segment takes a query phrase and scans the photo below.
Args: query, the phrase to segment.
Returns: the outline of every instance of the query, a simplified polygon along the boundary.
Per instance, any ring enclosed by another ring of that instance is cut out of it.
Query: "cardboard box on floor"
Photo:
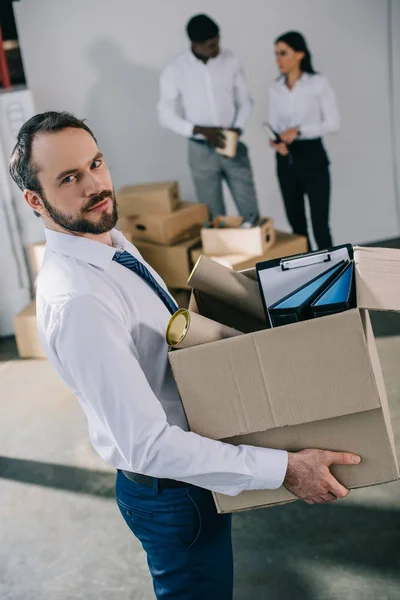
[[[169,245],[177,243],[185,239],[192,238],[199,235],[203,222],[208,220],[209,216],[208,206],[206,204],[190,202],[182,202],[178,208],[172,213],[161,213],[127,217],[122,217],[119,222],[120,230],[128,239],[134,243],[138,240],[151,242],[162,245]]]
[[[158,273],[163,279],[168,287],[172,288],[189,289],[187,281],[193,266],[190,254],[191,249],[200,245],[200,237],[198,236],[193,238],[179,243],[172,246],[162,246],[141,241],[134,241],[135,245],[143,257]]]
[[[46,356],[40,342],[36,316],[36,304],[34,300],[31,304],[14,317],[14,326],[18,351],[21,358],[46,358]]]
[[[29,245],[29,255],[33,273],[36,275],[39,273],[40,268],[43,261],[45,250],[46,244],[47,243],[43,242],[38,243]]]
[[[210,258],[223,265],[238,271],[254,268],[256,263],[277,258],[298,254],[303,252],[307,252],[307,240],[305,237],[286,233],[279,231],[275,231],[276,237],[274,245],[266,250],[264,254],[260,255],[249,256],[241,254],[223,255],[206,255]],[[194,265],[200,256],[205,253],[203,248],[196,248],[191,251],[191,257]]]
[[[207,255],[223,255],[242,254],[246,256],[259,255],[263,254],[266,250],[274,245],[275,241],[275,232],[273,219],[269,217],[263,225],[242,230],[239,226],[244,218],[235,216],[222,216],[214,219],[214,228],[201,228],[201,235],[203,251]],[[225,227],[218,227],[223,222]]]
[[[169,357],[191,430],[207,437],[235,444],[245,444],[297,451],[308,447],[339,451],[349,451],[361,455],[363,461],[357,466],[332,466],[332,472],[347,488],[358,488],[392,481],[400,478],[384,383],[368,310],[400,310],[400,250],[379,248],[355,248],[357,308],[341,313],[273,329],[262,329],[264,325],[208,295],[197,292],[192,295],[190,309],[249,334],[171,352]],[[248,491],[234,497],[214,493],[218,513],[226,513],[276,505],[292,501],[296,498],[282,486],[279,490]],[[250,270],[245,274],[255,279],[255,270]]]
[[[128,186],[123,187],[117,194],[117,202],[120,217],[160,213],[170,213],[177,209],[180,204],[180,195],[178,181],[169,181],[167,182],[162,182],[145,184]]]

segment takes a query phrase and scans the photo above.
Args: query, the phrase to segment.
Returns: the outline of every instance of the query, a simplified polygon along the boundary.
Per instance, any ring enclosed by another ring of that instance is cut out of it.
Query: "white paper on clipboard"
[[[279,141],[279,137],[278,135],[267,122],[263,122],[263,127],[267,134],[270,140],[276,143]]]

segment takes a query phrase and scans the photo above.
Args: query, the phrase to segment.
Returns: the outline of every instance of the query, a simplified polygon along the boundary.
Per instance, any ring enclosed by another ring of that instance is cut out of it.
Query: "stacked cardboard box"
[[[274,243],[267,248],[262,254],[256,255],[249,255],[245,253],[236,253],[232,252],[224,254],[209,254],[205,252],[203,247],[198,247],[191,250],[191,258],[194,265],[202,254],[203,254],[217,262],[238,271],[254,268],[256,263],[271,259],[283,257],[301,253],[307,251],[307,241],[306,237],[286,233],[276,230],[273,235]],[[253,230],[246,230],[250,233]]]
[[[22,311],[14,317],[14,327],[18,351],[21,358],[46,358],[45,354],[40,342],[36,317],[36,302],[34,300]],[[45,246],[45,242],[41,242],[36,244],[32,244],[29,248],[29,254],[32,272],[36,276],[38,273],[44,256]]]
[[[246,333],[238,336],[170,352],[169,357],[191,430],[207,437],[235,444],[247,444],[295,451],[310,448],[352,452],[360,455],[363,461],[357,466],[333,465],[332,473],[347,488],[358,488],[393,481],[400,477],[384,382],[368,310],[400,310],[400,251],[380,248],[354,248],[357,307],[344,312],[271,329],[260,326],[244,312],[212,295],[195,289],[190,302],[190,310]],[[282,504],[296,499],[283,485],[278,490],[248,491],[234,497],[214,494],[218,511],[224,513]],[[254,269],[244,273],[253,280],[256,276]]]
[[[187,280],[193,265],[190,253],[192,249],[200,246],[200,230],[204,221],[208,220],[208,205],[191,202],[181,202],[179,188],[177,181],[123,187],[117,196],[117,201],[120,218],[119,226],[123,234],[136,246],[143,257],[160,275],[172,291],[187,289]],[[185,303],[184,299],[180,300]]]
[[[275,241],[275,232],[273,218],[260,218],[256,225],[245,229],[241,227],[243,221],[243,217],[220,216],[213,220],[212,227],[202,228],[201,232],[202,246],[205,255],[223,255],[242,254],[246,256],[255,256],[263,254],[266,250],[274,245]]]

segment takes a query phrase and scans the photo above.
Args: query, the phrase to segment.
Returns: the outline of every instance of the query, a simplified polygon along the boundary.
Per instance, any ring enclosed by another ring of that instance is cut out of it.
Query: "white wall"
[[[254,114],[248,125],[245,138],[250,148],[262,213],[274,216],[278,226],[287,228],[274,171],[274,159],[261,126],[267,112],[267,85],[276,75],[273,53],[273,39],[289,28],[298,29],[306,35],[313,53],[316,67],[327,75],[336,90],[343,120],[342,132],[326,141],[332,160],[333,190],[332,224],[335,242],[363,242],[393,237],[399,235],[391,150],[388,87],[388,0],[251,0],[246,3],[241,0],[69,0],[24,0],[14,4],[28,81],[33,92],[37,110],[65,109],[87,118],[97,135],[112,171],[116,188],[129,183],[178,178],[185,198],[195,199],[186,159],[186,141],[159,127],[156,118],[159,71],[166,61],[188,47],[184,27],[189,17],[198,12],[209,13],[221,26],[224,45],[234,50],[241,58],[255,102]],[[398,56],[400,43],[398,36],[394,46]],[[398,5],[395,13],[400,23]]]

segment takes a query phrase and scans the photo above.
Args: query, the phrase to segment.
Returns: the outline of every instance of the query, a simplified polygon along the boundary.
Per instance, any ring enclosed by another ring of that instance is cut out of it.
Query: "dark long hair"
[[[300,52],[304,52],[304,56],[300,63],[300,67],[301,71],[307,73],[312,74],[316,74],[312,64],[312,57],[304,36],[300,33],[296,31],[290,31],[285,33],[278,37],[275,41],[275,46],[278,42],[282,42],[286,44],[295,51]]]

